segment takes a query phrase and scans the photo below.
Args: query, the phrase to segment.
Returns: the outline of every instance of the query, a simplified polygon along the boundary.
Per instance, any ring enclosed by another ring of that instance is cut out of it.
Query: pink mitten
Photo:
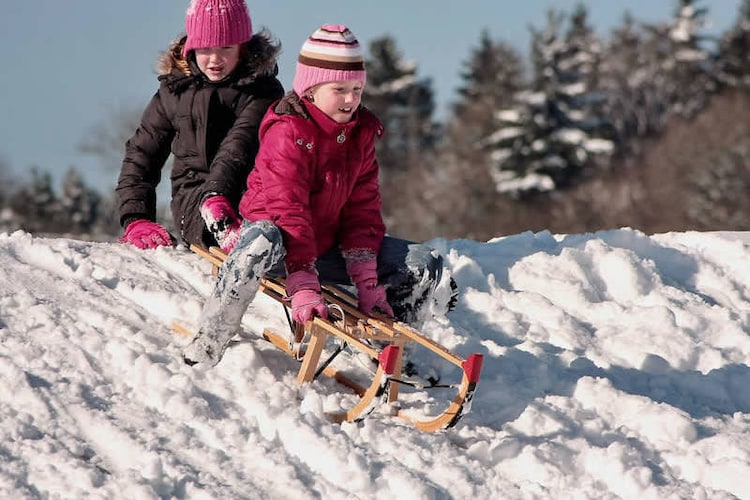
[[[377,272],[377,264],[376,259],[368,259],[348,262],[347,260],[347,271],[352,281],[357,288],[358,302],[358,309],[362,312],[369,315],[375,310],[379,310],[390,317],[394,317],[393,311],[387,300],[386,292],[383,286],[378,283]]]
[[[229,201],[226,197],[219,195],[208,197],[201,205],[200,212],[205,222],[207,227],[212,234],[223,251],[229,253],[234,247],[239,237],[241,222],[239,217]]]
[[[286,287],[287,295],[291,296],[292,308],[292,319],[300,323],[305,323],[311,320],[317,315],[324,319],[328,318],[328,313],[326,304],[320,292],[320,285],[316,271],[311,270],[301,270],[289,274],[286,281]]]
[[[172,238],[166,229],[159,224],[145,219],[138,219],[128,224],[123,235],[118,241],[125,243],[129,243],[141,249],[155,248],[159,246],[171,246],[174,244]]]

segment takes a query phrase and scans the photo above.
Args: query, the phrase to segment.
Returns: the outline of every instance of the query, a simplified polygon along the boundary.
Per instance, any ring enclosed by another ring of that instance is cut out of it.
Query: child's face
[[[211,81],[220,81],[229,75],[236,67],[239,61],[240,55],[240,44],[228,46],[195,49],[196,61],[199,68],[204,75]]]
[[[307,92],[313,97],[313,104],[331,118],[338,123],[344,123],[349,122],[361,102],[363,86],[361,82],[356,80],[348,80],[344,81],[337,81],[320,84]]]

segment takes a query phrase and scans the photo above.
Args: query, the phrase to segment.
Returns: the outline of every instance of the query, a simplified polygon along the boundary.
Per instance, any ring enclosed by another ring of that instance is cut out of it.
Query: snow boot
[[[228,344],[231,339],[237,332],[225,329],[214,328],[208,331],[199,331],[190,344],[183,350],[183,361],[189,366],[194,366],[197,364],[207,367],[213,367],[221,360]]]
[[[274,224],[268,221],[260,221],[252,223],[244,222],[238,242],[219,270],[218,279],[211,296],[207,299],[202,313],[199,332],[183,352],[183,361],[190,366],[201,364],[214,367],[222,358],[229,342],[241,329],[241,320],[250,303],[256,295],[262,277],[284,259],[285,252],[280,231]]]

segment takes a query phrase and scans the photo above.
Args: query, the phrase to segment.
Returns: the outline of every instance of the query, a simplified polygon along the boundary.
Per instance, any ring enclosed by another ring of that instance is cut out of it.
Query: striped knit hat
[[[252,26],[247,7],[244,0],[192,0],[185,15],[185,24],[187,39],[183,51],[184,57],[192,50],[202,48],[231,46],[244,43],[252,38]]]
[[[318,84],[331,81],[358,80],[364,85],[366,81],[366,74],[363,54],[358,41],[352,32],[344,25],[325,24],[314,32],[303,45],[299,55],[293,85],[294,90],[300,97],[308,89]]]

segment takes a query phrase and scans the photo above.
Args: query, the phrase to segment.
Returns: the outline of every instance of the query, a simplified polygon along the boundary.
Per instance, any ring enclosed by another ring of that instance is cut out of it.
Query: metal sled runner
[[[321,292],[329,306],[329,320],[315,318],[302,326],[290,320],[289,309],[291,305],[286,296],[284,279],[262,279],[259,290],[284,305],[291,331],[289,335],[282,335],[269,329],[264,330],[263,337],[285,353],[301,362],[297,380],[300,384],[314,380],[322,373],[354,391],[360,398],[349,410],[327,414],[335,422],[351,422],[361,420],[382,404],[388,404],[392,413],[408,421],[421,431],[431,432],[452,427],[469,409],[481,372],[483,357],[479,354],[472,354],[464,359],[406,325],[381,315],[368,316],[358,311],[356,298],[337,287],[324,285]],[[454,384],[419,384],[402,379],[402,355],[404,346],[410,343],[430,351],[461,370],[461,382]],[[399,392],[401,386],[424,390],[434,388],[456,395],[439,414],[420,419],[401,407]],[[378,363],[370,385],[361,384],[341,370],[336,370],[329,364],[346,346],[366,354]],[[190,249],[211,263],[215,274],[226,256],[219,248],[212,248],[207,251],[192,245]],[[183,326],[174,323],[174,329],[184,334],[191,334]],[[333,352],[325,359],[320,361],[327,345]],[[374,346],[386,344],[381,350]]]

